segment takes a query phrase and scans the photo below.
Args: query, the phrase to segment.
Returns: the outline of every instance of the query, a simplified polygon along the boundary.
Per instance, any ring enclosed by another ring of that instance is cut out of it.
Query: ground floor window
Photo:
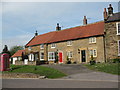
[[[40,52],[40,60],[44,60],[44,52]]]
[[[118,56],[120,56],[120,40],[118,40]]]
[[[55,59],[55,52],[48,52],[48,60],[50,61],[54,61]]]
[[[34,54],[29,54],[29,59],[30,61],[34,61]]]
[[[74,57],[73,56],[73,52],[72,51],[68,51],[67,53],[67,57],[70,58]]]
[[[90,57],[92,55],[94,56],[92,57],[97,57],[97,50],[96,49],[93,49],[89,50]]]

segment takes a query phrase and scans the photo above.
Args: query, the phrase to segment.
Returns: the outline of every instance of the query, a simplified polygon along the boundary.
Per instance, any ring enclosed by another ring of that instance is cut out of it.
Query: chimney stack
[[[104,13],[103,11],[104,19],[105,20],[107,20],[108,15],[107,14],[106,8],[104,8]]]
[[[86,16],[84,16],[83,23],[83,25],[87,25],[87,21]]]
[[[111,4],[109,4],[108,11],[108,16],[112,16],[113,14],[113,8]]]
[[[36,31],[35,36],[39,35],[38,34],[36,29]]]
[[[60,31],[61,30],[61,26],[60,28],[59,23],[57,23],[56,31]]]

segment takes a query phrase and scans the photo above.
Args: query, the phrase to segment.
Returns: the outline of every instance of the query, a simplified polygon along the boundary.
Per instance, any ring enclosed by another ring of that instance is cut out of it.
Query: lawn
[[[67,75],[65,75],[65,74],[55,69],[43,66],[37,66],[23,65],[11,65],[12,70],[10,71],[6,71],[2,73],[31,73],[38,74],[42,76],[46,76],[48,78],[59,78]]]
[[[120,63],[99,63],[94,65],[86,64],[85,65],[85,66],[92,70],[94,70],[104,72],[113,74],[120,75],[120,65],[119,67]]]

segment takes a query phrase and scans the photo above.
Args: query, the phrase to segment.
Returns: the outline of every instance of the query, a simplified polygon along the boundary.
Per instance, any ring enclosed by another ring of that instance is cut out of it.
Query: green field
[[[21,65],[11,65],[11,69],[13,70],[9,71],[2,72],[4,73],[31,73],[38,74],[42,76],[46,76],[48,78],[58,78],[66,76],[65,74],[55,69],[43,66],[35,66]]]
[[[92,70],[94,70],[104,72],[113,74],[120,75],[120,63],[99,63],[94,65],[86,64],[85,65],[85,66]]]

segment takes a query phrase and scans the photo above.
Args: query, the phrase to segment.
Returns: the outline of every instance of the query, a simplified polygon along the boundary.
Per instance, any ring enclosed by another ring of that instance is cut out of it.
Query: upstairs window
[[[90,38],[89,39],[89,43],[96,43],[96,37],[92,37]]]
[[[88,51],[91,52],[89,53],[91,57],[92,54],[94,56],[92,57],[97,57],[97,50],[96,49],[92,49]]]
[[[28,47],[28,50],[32,50],[32,48],[30,47]]]
[[[120,40],[118,40],[118,56],[120,56]]]
[[[67,57],[70,58],[74,57],[73,56],[73,52],[72,51],[68,51],[67,53]]]
[[[120,35],[120,23],[116,23],[117,31],[117,35]]]
[[[53,42],[51,45],[51,48],[55,48],[56,46],[55,42],[54,44]]]
[[[44,60],[44,52],[40,52],[40,60]]]
[[[44,49],[44,44],[41,44],[40,47],[40,49]]]
[[[67,46],[72,46],[72,41],[67,41]]]

